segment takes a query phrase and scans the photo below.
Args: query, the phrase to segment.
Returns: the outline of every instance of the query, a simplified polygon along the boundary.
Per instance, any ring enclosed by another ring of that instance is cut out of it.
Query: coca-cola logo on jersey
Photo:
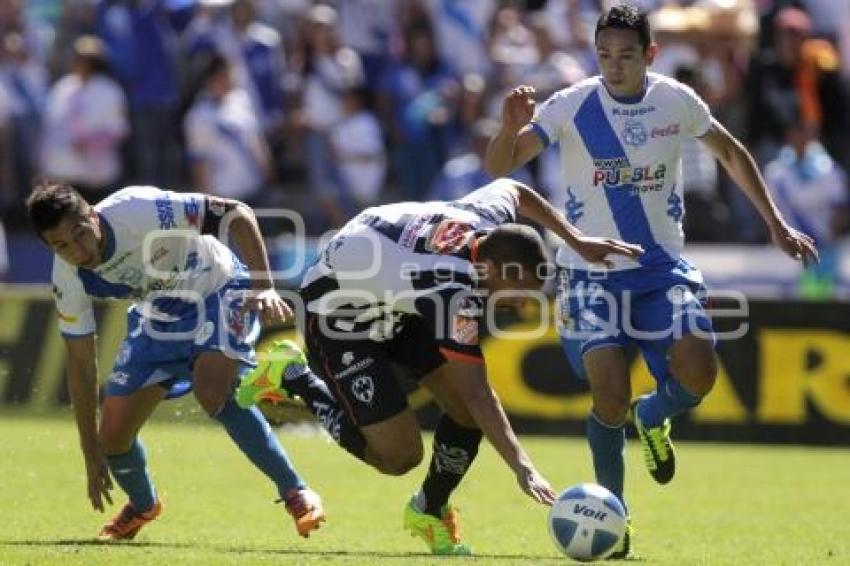
[[[655,138],[665,137],[677,135],[680,133],[680,123],[674,123],[664,127],[657,127],[652,129],[650,137]]]

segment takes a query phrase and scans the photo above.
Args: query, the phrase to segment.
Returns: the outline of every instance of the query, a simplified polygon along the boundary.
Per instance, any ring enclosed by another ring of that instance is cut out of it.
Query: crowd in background
[[[35,179],[47,177],[72,182],[93,203],[126,184],[152,184],[175,190],[200,190],[262,206],[283,206],[302,212],[314,234],[338,225],[362,207],[388,200],[456,199],[489,180],[481,164],[488,138],[497,130],[501,101],[508,89],[521,83],[536,86],[539,99],[597,73],[592,34],[599,11],[616,2],[601,0],[345,0],[323,3],[295,0],[0,0],[0,212],[7,231],[24,230],[22,204]],[[850,228],[846,171],[850,164],[850,0],[635,0],[648,11],[662,51],[652,68],[688,83],[705,98],[714,114],[753,151],[789,220],[827,246]],[[762,242],[767,237],[755,211],[698,143],[684,146],[686,232],[691,241]],[[557,153],[551,148],[518,175],[562,206],[567,199],[559,180]]]

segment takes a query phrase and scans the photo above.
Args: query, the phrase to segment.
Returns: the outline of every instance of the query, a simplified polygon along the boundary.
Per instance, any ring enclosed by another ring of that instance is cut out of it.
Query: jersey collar
[[[600,81],[607,95],[616,102],[622,104],[637,104],[642,102],[648,91],[648,77],[645,77],[643,89],[640,93],[635,95],[622,97],[616,96],[610,91],[605,83],[604,78]]]

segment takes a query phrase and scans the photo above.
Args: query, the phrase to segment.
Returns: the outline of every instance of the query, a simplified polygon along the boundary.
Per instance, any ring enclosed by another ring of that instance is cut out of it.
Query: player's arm
[[[538,472],[517,438],[497,396],[487,380],[483,363],[477,363],[450,359],[444,368],[445,374],[452,377],[444,382],[445,387],[453,389],[452,393],[465,403],[470,414],[498,453],[515,474],[520,487],[530,496],[540,503],[551,504],[555,497],[548,483]]]
[[[486,172],[493,177],[500,177],[509,174],[541,153],[545,146],[539,135],[535,131],[530,123],[534,113],[535,105],[533,98],[535,88],[527,86],[519,86],[511,91],[506,97],[503,103],[501,124],[499,132],[494,136],[489,145],[485,156],[484,165]]]
[[[559,237],[570,247],[577,251],[586,261],[593,263],[602,263],[610,268],[614,264],[609,260],[605,259],[608,254],[617,254],[636,259],[644,250],[638,245],[631,244],[610,238],[602,238],[586,236],[576,227],[567,221],[563,214],[556,209],[536,192],[522,183],[506,180],[514,194],[517,204],[517,214],[539,224],[555,233]]]
[[[726,130],[716,119],[712,118],[711,125],[706,134],[699,138],[752,202],[769,228],[773,242],[793,258],[801,260],[805,266],[811,261],[818,261],[818,254],[813,241],[809,236],[791,227],[786,223],[770,195],[765,182],[752,156],[742,143]]]
[[[66,337],[68,384],[70,397],[73,407],[88,479],[88,496],[94,509],[103,512],[104,508],[103,499],[112,504],[109,490],[113,489],[108,469],[99,446],[97,426],[98,378],[95,338],[93,333],[81,336]]]
[[[204,223],[202,232],[215,234],[217,237],[230,240],[250,272],[252,289],[258,292],[246,300],[245,308],[257,311],[264,325],[281,324],[292,318],[293,313],[290,307],[280,298],[275,289],[265,245],[253,209],[238,201],[208,197]],[[219,229],[222,222],[227,229],[223,231]]]

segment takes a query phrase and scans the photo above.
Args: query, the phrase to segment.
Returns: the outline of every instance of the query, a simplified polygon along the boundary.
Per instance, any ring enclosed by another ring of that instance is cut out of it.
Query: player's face
[[[62,220],[58,226],[43,233],[43,237],[50,248],[65,261],[72,265],[90,269],[95,267],[101,263],[101,230],[95,216],[93,215],[83,217],[72,215]]]
[[[631,96],[638,95],[643,91],[647,68],[654,57],[657,47],[653,44],[646,49],[642,47],[638,33],[632,30],[620,29],[604,29],[599,34],[596,41],[597,56],[603,78],[609,91],[616,96]]]

